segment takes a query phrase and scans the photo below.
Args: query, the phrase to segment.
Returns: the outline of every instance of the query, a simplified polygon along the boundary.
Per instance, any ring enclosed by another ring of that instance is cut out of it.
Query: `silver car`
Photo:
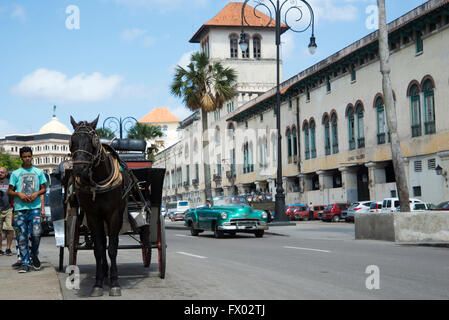
[[[348,209],[347,214],[345,217],[345,221],[348,222],[354,222],[354,217],[355,213],[368,213],[370,208],[371,202],[369,201],[363,201],[361,202],[357,202],[352,204]]]

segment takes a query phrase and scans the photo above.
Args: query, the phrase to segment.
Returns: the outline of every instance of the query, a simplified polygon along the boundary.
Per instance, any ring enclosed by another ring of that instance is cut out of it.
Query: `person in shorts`
[[[11,200],[7,193],[9,186],[9,179],[7,178],[8,172],[5,167],[0,167],[0,256],[5,254],[9,256],[12,255],[11,248],[12,241],[14,237],[14,229],[12,225],[12,215],[13,209],[11,205]],[[2,249],[3,232],[6,231],[6,253]]]
[[[41,195],[46,194],[46,185],[47,181],[42,170],[37,168],[32,165],[32,150],[28,147],[22,147],[19,152],[22,163],[22,167],[14,171],[11,175],[9,183],[8,195],[14,198],[14,226],[18,243],[22,265],[18,273],[25,273],[30,271],[31,263],[35,270],[39,270],[41,265],[38,257],[41,232]],[[31,253],[29,246],[29,238],[31,238]]]

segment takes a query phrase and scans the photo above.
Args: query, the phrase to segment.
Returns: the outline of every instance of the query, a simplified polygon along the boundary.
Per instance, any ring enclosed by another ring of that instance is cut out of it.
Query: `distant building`
[[[179,141],[179,134],[178,130],[179,124],[181,120],[175,116],[166,108],[159,107],[154,109],[144,117],[138,121],[139,123],[159,127],[165,136],[147,142],[150,144],[155,144],[160,152],[165,149],[171,146]]]
[[[71,134],[70,130],[53,115],[52,119],[40,129],[39,133],[22,135],[17,134],[8,136],[0,140],[0,149],[6,153],[18,157],[20,148],[26,146],[31,148],[33,152],[33,165],[47,173],[52,173],[60,163],[62,161],[70,158],[69,142]]]

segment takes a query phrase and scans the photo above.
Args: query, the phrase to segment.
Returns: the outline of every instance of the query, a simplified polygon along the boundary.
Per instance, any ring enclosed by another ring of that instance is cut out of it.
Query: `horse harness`
[[[73,137],[78,134],[86,134],[90,136],[92,141],[92,145],[95,150],[94,153],[82,149],[72,152],[72,158],[77,153],[84,153],[90,155],[91,159],[89,160],[72,160],[73,165],[80,164],[88,164],[88,175],[89,179],[88,184],[83,183],[80,177],[76,177],[74,183],[75,190],[82,193],[92,194],[92,201],[95,201],[96,195],[97,194],[105,193],[121,186],[124,180],[123,174],[117,154],[113,154],[113,152],[108,152],[100,142],[97,134],[95,130],[83,123],[75,131],[70,139],[69,146],[71,150]],[[111,172],[105,180],[96,183],[93,179],[93,169],[106,159],[109,160],[110,167],[112,168]]]

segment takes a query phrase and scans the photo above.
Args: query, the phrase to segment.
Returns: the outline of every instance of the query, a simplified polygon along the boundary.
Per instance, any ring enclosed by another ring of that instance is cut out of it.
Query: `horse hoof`
[[[91,292],[90,297],[98,297],[103,296],[103,288],[98,287],[94,287]]]
[[[111,289],[110,287],[109,296],[121,296],[121,288],[119,287],[112,287]]]

